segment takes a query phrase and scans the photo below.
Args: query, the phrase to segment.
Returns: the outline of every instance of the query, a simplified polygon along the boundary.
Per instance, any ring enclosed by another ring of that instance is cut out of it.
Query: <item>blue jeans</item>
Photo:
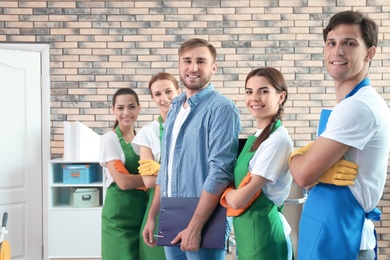
[[[203,260],[207,259],[220,260],[225,260],[225,249],[216,249],[204,248],[200,248],[198,252],[182,251],[181,251],[180,247],[166,246],[164,247],[165,255],[167,260]]]

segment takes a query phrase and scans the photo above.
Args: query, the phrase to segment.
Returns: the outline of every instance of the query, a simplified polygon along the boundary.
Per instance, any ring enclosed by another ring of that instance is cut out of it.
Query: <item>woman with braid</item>
[[[281,125],[281,119],[287,97],[287,87],[283,75],[276,68],[264,67],[251,71],[247,76],[245,83],[245,103],[256,122],[257,130],[253,136],[249,136],[245,145],[237,160],[234,170],[234,187],[229,187],[222,196],[221,204],[226,207],[228,216],[233,216],[233,223],[237,246],[238,255],[240,260],[271,259],[292,260],[292,246],[289,236],[291,229],[281,211],[285,200],[289,196],[292,180],[288,165],[288,159],[293,150],[293,144],[286,128]]]

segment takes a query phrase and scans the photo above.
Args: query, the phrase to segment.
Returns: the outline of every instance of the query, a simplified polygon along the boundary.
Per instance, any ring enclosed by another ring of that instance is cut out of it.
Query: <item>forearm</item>
[[[297,155],[291,159],[289,168],[292,175],[297,185],[303,188],[307,187],[311,185],[316,182],[319,177],[319,175],[317,178],[317,174],[311,174],[303,168],[306,161],[303,157],[305,156]]]
[[[156,184],[156,175],[154,175],[156,171],[158,172],[159,167],[158,163],[154,161],[154,157],[152,151],[149,147],[140,145],[142,146],[139,147],[140,151],[140,166],[138,169],[140,174],[141,174],[144,185],[148,188],[155,188]],[[152,162],[154,163],[156,164],[152,165]]]
[[[128,174],[116,173],[114,177],[114,174],[113,177],[117,185],[123,190],[129,190],[138,188],[144,186],[144,183],[141,176],[140,175]]]
[[[191,220],[188,226],[189,229],[201,231],[203,228],[205,224],[212,214],[214,210],[219,202],[220,197],[209,193],[203,190],[199,201],[197,207]]]
[[[253,197],[264,185],[268,180],[261,176],[256,175],[252,174],[251,177],[250,182],[243,187],[238,188],[233,190],[226,195],[226,200],[230,207],[234,208],[235,209],[239,209],[245,207]]]
[[[311,185],[315,183],[326,171],[339,160],[340,160],[350,147],[346,145],[327,138],[320,137],[315,140],[312,145],[305,155],[297,155],[292,157],[289,165],[291,174],[293,175],[294,179],[298,185],[302,187],[306,187]]]
[[[155,221],[156,218],[159,213],[160,207],[160,196],[161,198],[160,191],[160,185],[156,185],[154,195],[151,206],[149,212],[148,217],[148,221],[151,220]]]
[[[118,187],[123,190],[127,190],[134,189],[140,187],[144,185],[142,179],[143,178],[139,175],[132,174],[119,172],[115,167],[114,165],[114,161],[109,161],[111,162],[107,162],[107,166],[110,173]]]

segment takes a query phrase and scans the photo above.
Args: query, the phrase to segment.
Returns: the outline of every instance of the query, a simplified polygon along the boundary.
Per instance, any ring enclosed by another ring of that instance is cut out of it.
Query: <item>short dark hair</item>
[[[334,29],[337,25],[342,24],[356,24],[360,26],[361,31],[363,39],[367,48],[369,48],[373,46],[377,47],[378,43],[378,28],[376,23],[371,19],[358,11],[345,11],[334,14],[330,19],[329,23],[323,31],[323,38],[326,43],[328,33]]]

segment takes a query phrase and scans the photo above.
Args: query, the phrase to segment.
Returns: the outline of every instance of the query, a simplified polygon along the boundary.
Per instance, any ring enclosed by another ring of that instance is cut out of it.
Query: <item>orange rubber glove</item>
[[[220,199],[220,204],[227,209],[227,216],[230,216],[229,213],[230,210],[234,210],[235,209],[231,208],[227,202],[226,197],[227,194],[233,190],[234,190],[234,183],[231,183],[226,189],[223,193]]]
[[[114,163],[114,168],[119,172],[125,174],[130,174],[128,170],[125,167],[122,161],[120,160],[115,160]]]
[[[130,174],[128,170],[125,167],[122,161],[120,160],[115,160],[114,163],[114,168],[119,172],[123,174]],[[138,187],[135,189],[146,191],[149,189],[145,186],[140,186],[142,187]]]
[[[235,209],[229,206],[226,200],[226,195],[234,189],[234,187],[232,183],[224,192],[221,197],[220,202],[220,203],[223,207],[227,208],[227,216],[238,216],[245,212],[250,205],[260,196],[261,190],[257,191],[256,193],[243,208]],[[245,186],[250,182],[251,178],[251,174],[249,171],[248,173],[243,179],[237,189],[239,189]]]

